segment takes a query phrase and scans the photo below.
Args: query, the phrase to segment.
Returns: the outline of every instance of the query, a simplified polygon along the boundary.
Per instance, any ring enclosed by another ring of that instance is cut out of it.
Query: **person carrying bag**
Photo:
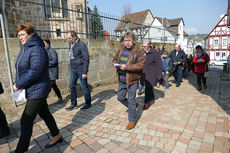
[[[197,75],[197,81],[198,89],[199,91],[202,90],[202,89],[201,80],[203,84],[203,89],[206,89],[207,87],[206,83],[206,79],[205,74],[209,71],[208,68],[208,64],[210,60],[210,59],[207,53],[203,51],[202,47],[199,45],[197,46],[196,47],[196,52],[194,53],[193,60],[194,65],[195,63],[194,71]]]

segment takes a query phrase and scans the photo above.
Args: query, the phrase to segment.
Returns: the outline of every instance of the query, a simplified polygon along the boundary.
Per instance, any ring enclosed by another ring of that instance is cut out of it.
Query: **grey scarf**
[[[73,49],[74,45],[78,42],[79,39],[76,39],[74,43],[70,44],[70,46],[69,55],[70,59],[74,59]]]

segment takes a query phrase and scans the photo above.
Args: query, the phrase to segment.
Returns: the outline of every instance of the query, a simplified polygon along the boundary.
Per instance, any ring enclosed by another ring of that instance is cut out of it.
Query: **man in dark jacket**
[[[87,75],[89,63],[89,56],[88,49],[85,43],[82,41],[77,37],[77,33],[74,31],[68,31],[66,35],[67,40],[69,43],[69,51],[71,70],[71,74],[69,88],[70,86],[71,96],[71,105],[65,109],[70,110],[77,106],[77,98],[76,87],[76,83],[79,77],[85,100],[85,105],[81,108],[82,110],[87,109],[90,107],[91,107],[91,95],[87,80]]]
[[[126,32],[124,36],[124,41],[125,46],[121,46],[117,51],[115,56],[113,59],[114,66],[117,71],[118,71],[119,83],[117,99],[124,105],[128,108],[128,118],[129,122],[126,128],[128,130],[130,130],[134,128],[136,124],[136,107],[138,106],[136,103],[136,92],[138,84],[139,79],[140,79],[145,60],[144,58],[144,54],[143,50],[136,46],[135,45],[135,37],[133,33],[131,32]],[[126,98],[127,92],[128,94],[128,98]]]
[[[148,40],[144,40],[142,44],[142,47],[145,52],[145,62],[143,72],[143,78],[142,76],[145,86],[145,97],[144,102],[145,104],[143,108],[145,110],[149,108],[150,106],[150,102],[153,98],[154,99],[153,87],[157,84],[158,80],[162,77],[162,67],[161,56],[159,52],[155,49],[154,48],[150,48],[151,42]]]
[[[173,75],[175,79],[176,83],[176,87],[179,87],[181,83],[182,79],[182,74],[183,64],[186,60],[187,57],[184,51],[181,49],[179,44],[176,44],[175,47],[175,49],[171,51],[169,56],[171,59],[172,63],[172,67]]]

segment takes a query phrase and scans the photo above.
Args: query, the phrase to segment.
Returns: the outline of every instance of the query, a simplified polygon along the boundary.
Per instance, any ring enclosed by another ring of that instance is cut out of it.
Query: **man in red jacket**
[[[205,78],[204,73],[209,71],[208,68],[208,64],[210,60],[210,59],[207,53],[203,51],[202,47],[199,45],[197,46],[196,47],[196,52],[194,53],[193,60],[194,65],[195,63],[194,71],[197,75],[197,78],[198,90],[202,90],[201,79],[203,83],[203,88],[205,89],[207,88],[206,81],[206,76]]]

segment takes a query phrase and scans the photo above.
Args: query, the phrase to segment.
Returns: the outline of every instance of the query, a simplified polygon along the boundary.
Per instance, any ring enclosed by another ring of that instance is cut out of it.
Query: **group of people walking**
[[[50,112],[46,100],[52,87],[58,98],[57,103],[62,103],[62,98],[61,93],[56,83],[56,79],[58,79],[58,56],[55,50],[51,49],[51,44],[49,39],[41,39],[39,35],[34,31],[33,25],[29,24],[20,24],[17,28],[17,33],[19,40],[23,46],[18,55],[15,66],[16,72],[15,82],[13,86],[15,92],[26,88],[26,94],[27,102],[20,121],[21,129],[21,134],[15,152],[18,153],[22,153],[27,151],[30,143],[30,139],[32,134],[33,124],[37,114],[44,120],[53,138],[49,143],[45,145],[45,148],[49,148],[60,142],[64,141],[63,140],[53,116]],[[130,130],[134,128],[137,122],[136,115],[136,109],[138,105],[136,102],[136,93],[139,81],[145,87],[144,110],[148,109],[150,107],[150,103],[154,98],[154,94],[153,89],[162,77],[164,78],[166,93],[168,90],[168,80],[171,61],[173,64],[173,75],[175,79],[177,88],[180,86],[182,79],[182,66],[186,59],[186,55],[177,43],[174,50],[170,54],[161,47],[161,51],[157,51],[155,48],[151,47],[151,42],[145,39],[142,43],[142,47],[138,47],[135,43],[135,35],[131,32],[125,33],[121,47],[117,51],[113,59],[114,66],[118,73],[118,77],[119,83],[118,88],[117,99],[128,108],[128,119],[129,123],[125,129]],[[66,38],[69,43],[69,52],[71,71],[69,87],[71,94],[71,105],[65,110],[70,111],[77,107],[77,100],[76,83],[79,78],[81,85],[84,94],[85,104],[81,109],[82,111],[91,107],[91,95],[87,80],[87,76],[89,63],[89,52],[86,44],[77,37],[77,33],[74,31],[67,31]],[[201,79],[203,82],[203,88],[206,88],[206,80],[204,76],[204,71],[208,71],[206,65],[209,61],[207,54],[198,45],[196,55],[193,60],[196,66],[194,71],[197,73],[197,78],[198,88],[201,89]],[[9,130],[4,113],[0,110],[0,138],[9,135]]]
[[[176,44],[174,49],[170,53],[164,49],[164,45],[160,45],[160,49],[157,51],[151,44],[150,40],[142,40],[142,49],[135,45],[135,35],[131,32],[126,32],[122,38],[121,47],[117,51],[113,59],[114,66],[118,73],[118,79],[119,81],[117,98],[122,104],[128,108],[128,120],[129,122],[126,128],[127,130],[131,130],[135,127],[137,122],[136,117],[136,108],[139,106],[136,102],[136,92],[139,87],[139,91],[140,90],[138,94],[142,94],[142,89],[144,85],[145,89],[144,105],[143,110],[147,110],[150,106],[153,99],[154,101],[154,95],[153,88],[160,82],[164,82],[165,90],[163,91],[168,92],[168,79],[170,71],[174,77],[176,85],[176,87],[180,87],[182,80],[182,74],[183,66],[187,58],[187,56],[181,48],[179,44]],[[201,79],[203,82],[203,88],[206,89],[206,79],[203,74],[208,71],[208,66],[209,58],[207,54],[203,51],[201,46],[197,46],[196,49],[197,52],[194,53],[193,62],[195,65],[194,73],[195,71],[197,75],[198,90],[201,90]]]

